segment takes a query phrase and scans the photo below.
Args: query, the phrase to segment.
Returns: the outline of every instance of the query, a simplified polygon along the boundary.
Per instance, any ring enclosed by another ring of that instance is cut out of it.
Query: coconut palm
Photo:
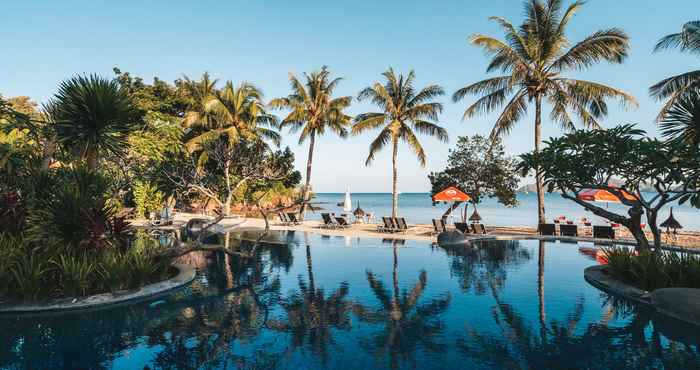
[[[479,114],[485,114],[502,109],[491,132],[491,138],[508,134],[517,122],[525,117],[529,103],[535,102],[535,151],[539,150],[541,138],[542,108],[543,100],[551,105],[550,120],[566,130],[574,129],[572,115],[576,116],[586,128],[600,128],[599,119],[608,113],[607,99],[617,99],[623,105],[636,103],[633,97],[622,91],[599,83],[563,77],[564,72],[587,68],[599,62],[622,63],[627,56],[629,45],[628,36],[621,30],[615,28],[598,31],[571,46],[566,34],[566,29],[573,16],[583,5],[583,1],[576,1],[564,10],[562,0],[550,0],[545,3],[539,0],[532,0],[525,3],[526,18],[521,26],[517,28],[505,19],[498,17],[491,17],[505,31],[505,40],[479,34],[472,35],[470,41],[473,45],[483,48],[487,54],[493,57],[486,71],[501,71],[503,75],[486,79],[459,89],[452,97],[455,102],[462,100],[467,94],[481,97],[464,111],[463,120]],[[537,178],[538,208],[539,223],[545,223],[544,197],[542,179],[538,173]]]
[[[281,127],[289,127],[292,132],[300,131],[299,145],[309,139],[309,147],[307,163],[306,180],[303,193],[304,202],[301,209],[301,217],[303,221],[311,189],[311,174],[316,136],[322,136],[328,129],[343,138],[348,137],[346,128],[351,122],[352,118],[342,112],[351,105],[352,97],[348,96],[333,98],[333,92],[342,78],[331,79],[329,69],[325,65],[320,71],[316,71],[309,74],[304,73],[305,83],[290,74],[290,78],[292,93],[286,97],[275,99],[269,103],[275,108],[292,110],[281,123]]]
[[[187,127],[198,125],[199,126],[210,126],[214,123],[210,122],[212,118],[205,109],[206,102],[216,93],[216,89],[217,79],[212,79],[206,71],[198,82],[186,76],[184,76],[179,92],[189,100],[189,106],[184,118],[184,125]]]
[[[674,102],[662,118],[660,125],[662,135],[669,140],[695,146],[700,146],[700,89],[688,91],[674,99]]]
[[[384,85],[377,82],[372,86],[361,91],[358,96],[358,100],[369,100],[380,108],[382,112],[360,114],[356,117],[356,121],[352,129],[354,135],[373,129],[382,128],[381,132],[370,145],[370,149],[365,164],[370,165],[379,151],[391,142],[392,149],[392,217],[398,216],[397,166],[398,148],[399,141],[405,141],[418,158],[422,167],[426,165],[426,154],[414,132],[435,137],[444,142],[448,142],[448,135],[445,129],[430,121],[436,121],[443,108],[442,104],[432,101],[435,97],[444,95],[444,91],[439,85],[430,85],[418,91],[413,86],[415,74],[412,70],[407,76],[397,75],[391,68],[382,74],[387,79]]]
[[[267,113],[263,104],[261,91],[253,85],[245,82],[238,86],[229,81],[221,91],[215,91],[202,97],[202,114],[192,110],[185,120],[190,126],[200,128],[203,132],[188,140],[186,146],[190,151],[201,150],[204,144],[218,139],[224,136],[232,143],[236,142],[242,137],[248,140],[255,140],[259,138],[268,139],[278,146],[281,139],[280,134],[273,129],[277,127],[277,120],[275,116]]]
[[[141,118],[139,111],[127,93],[121,88],[116,80],[109,80],[96,75],[89,76],[77,76],[61,83],[55,98],[55,103],[52,113],[57,141],[86,161],[90,170],[96,169],[100,156],[122,154],[127,146],[127,136],[136,129]]]
[[[689,91],[700,89],[700,70],[696,70],[667,78],[650,87],[650,94],[654,97],[660,100],[669,99],[662,108],[657,118],[660,122],[668,111],[679,98]],[[681,32],[668,35],[662,38],[655,47],[655,52],[672,48],[679,48],[681,51],[700,54],[700,21],[692,21],[685,24],[682,28]]]

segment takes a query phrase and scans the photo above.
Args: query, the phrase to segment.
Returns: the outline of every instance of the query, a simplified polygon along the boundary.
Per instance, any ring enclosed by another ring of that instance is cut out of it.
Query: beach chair
[[[486,230],[484,225],[482,224],[473,224],[471,225],[472,229],[472,232],[475,234],[487,234],[487,230]]]
[[[346,228],[351,227],[351,225],[347,220],[345,217],[335,217],[338,227],[342,228]]]
[[[408,226],[406,221],[404,217],[398,217],[400,218],[395,218],[393,219],[395,226],[396,224],[397,231],[399,231],[405,233],[407,232],[409,227]]]
[[[562,236],[577,237],[578,235],[578,227],[577,225],[569,224],[563,224],[561,225],[560,226],[560,235]]]
[[[432,221],[434,229],[433,234],[439,234],[443,232],[447,232],[446,227],[444,220],[440,219],[433,219]]]
[[[551,224],[543,223],[538,225],[538,234],[541,235],[548,236],[552,236],[556,235],[556,231],[555,229],[556,225],[553,223]]]
[[[593,237],[595,238],[608,239],[615,239],[615,234],[614,230],[612,226],[593,226]]]
[[[286,214],[282,212],[278,212],[278,218],[280,222],[280,225],[287,225],[289,224],[289,220],[287,218]]]
[[[455,222],[454,224],[456,229],[462,233],[464,234],[468,234],[471,233],[469,226],[467,223],[459,222]]]
[[[323,213],[321,214],[323,222],[323,223],[320,228],[335,228],[339,227],[338,222],[328,213]]]
[[[302,223],[297,219],[297,218],[295,213],[287,213],[287,215],[288,223],[291,225],[298,225]]]
[[[392,233],[396,231],[396,230],[390,217],[382,217],[382,219],[383,225],[380,225],[378,229],[381,232],[385,232]]]

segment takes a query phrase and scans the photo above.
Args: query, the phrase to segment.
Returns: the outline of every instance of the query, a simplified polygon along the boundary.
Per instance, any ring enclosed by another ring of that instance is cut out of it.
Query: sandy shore
[[[292,230],[313,233],[321,235],[384,238],[412,240],[435,242],[436,238],[432,225],[419,224],[411,225],[405,233],[383,233],[378,231],[376,224],[354,224],[350,227],[345,229],[331,229],[321,228],[320,221],[306,221],[296,226],[283,225],[276,221],[270,221],[271,230]],[[221,232],[261,231],[264,227],[264,220],[257,218],[248,218],[234,217],[222,220],[219,224],[214,227],[214,231]],[[505,237],[522,236],[536,236],[536,229],[532,227],[491,227],[487,225],[488,235]],[[700,249],[700,232],[685,231],[679,233],[674,240],[663,239],[665,243],[679,247]],[[178,229],[182,227],[192,218],[211,218],[206,216],[186,213],[179,213],[175,215],[173,225],[159,228],[164,229]],[[633,241],[629,233],[623,228],[617,231],[617,240]],[[580,236],[593,241],[590,234],[590,229],[579,228]],[[131,220],[133,226],[144,227],[148,225],[146,220]]]

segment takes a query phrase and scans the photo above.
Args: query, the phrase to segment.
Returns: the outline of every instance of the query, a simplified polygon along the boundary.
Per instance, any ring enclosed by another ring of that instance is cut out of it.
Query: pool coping
[[[132,303],[149,299],[162,295],[183,287],[193,281],[196,275],[196,269],[190,266],[183,264],[174,264],[173,266],[179,271],[175,277],[128,291],[124,294],[104,293],[78,298],[67,298],[41,303],[21,303],[17,304],[7,303],[0,304],[0,314],[17,314],[50,313],[76,311],[110,307],[126,303]]]

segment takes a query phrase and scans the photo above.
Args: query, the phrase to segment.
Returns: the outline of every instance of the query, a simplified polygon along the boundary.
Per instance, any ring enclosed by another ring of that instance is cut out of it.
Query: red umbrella
[[[600,189],[587,189],[580,192],[577,199],[588,201],[602,202],[609,203],[621,203],[620,198],[616,195],[606,190]],[[630,194],[624,191],[621,191],[624,198],[633,201],[637,199]]]
[[[448,202],[452,201],[455,202],[459,201],[460,202],[465,202],[471,200],[471,197],[465,193],[461,191],[455,187],[450,186],[436,194],[432,197],[433,202]]]

